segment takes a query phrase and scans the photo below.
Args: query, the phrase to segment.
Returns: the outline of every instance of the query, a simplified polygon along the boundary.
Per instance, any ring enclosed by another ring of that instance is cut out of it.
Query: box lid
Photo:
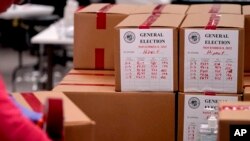
[[[243,15],[225,14],[218,14],[219,18],[220,16],[219,23],[218,21],[217,27],[237,28],[244,28],[244,17]],[[183,22],[181,26],[181,28],[185,28],[192,27],[202,28],[206,26],[207,26],[208,23],[212,14],[208,14],[210,13],[206,14],[193,14],[187,15],[187,16]]]
[[[179,27],[185,16],[186,15],[180,14],[160,14],[158,18],[152,23],[150,27],[172,27],[176,28]],[[134,14],[136,15],[131,15],[129,16],[116,26],[116,28],[127,27],[134,27],[134,28],[138,27],[144,23],[151,15],[152,14]]]
[[[219,104],[219,108],[222,109],[226,107],[229,107],[241,109],[243,110],[221,110],[219,113],[219,120],[223,120],[238,121],[248,121],[249,123],[250,119],[250,110],[245,110],[249,108],[247,107],[250,107],[250,102],[223,102]],[[233,115],[235,116],[232,116]]]
[[[114,6],[113,4],[111,8],[106,11],[106,13],[119,14],[131,14],[136,10],[136,6],[135,5],[123,4],[115,4]],[[99,10],[108,5],[111,5],[106,3],[99,3],[97,4],[92,4],[86,7],[79,11],[77,12],[80,13],[97,13]]]
[[[61,98],[63,101],[64,119],[64,124],[65,126],[79,124],[94,124],[94,121],[93,121],[78,108],[74,103],[61,92],[57,92],[45,91],[43,92],[35,92],[33,93],[36,98],[43,104],[44,104],[47,99],[50,98]],[[27,101],[24,98],[20,93],[13,93],[12,96],[22,105],[26,107],[31,110],[31,108]]]
[[[185,14],[188,9],[189,6],[188,5],[184,5],[170,4],[162,5],[152,4],[150,5],[144,5],[140,6],[136,9],[134,13],[137,14],[148,14],[153,13],[154,9],[158,6],[162,6],[164,8],[161,11],[161,13],[167,14],[165,13],[172,14]]]
[[[210,11],[213,11],[211,10],[214,6],[219,5],[220,7],[217,12],[218,13],[236,14],[241,14],[241,5],[237,4],[195,4],[191,5],[187,12],[187,14],[192,14],[209,13],[214,13]]]
[[[250,15],[250,5],[246,5],[242,6],[242,9],[243,15]]]

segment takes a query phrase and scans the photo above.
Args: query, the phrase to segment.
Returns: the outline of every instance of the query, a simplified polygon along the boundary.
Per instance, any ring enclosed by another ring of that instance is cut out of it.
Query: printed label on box
[[[121,91],[173,91],[173,29],[120,29],[120,49],[121,85]]]
[[[184,92],[198,92],[211,91],[227,93],[237,93],[238,67],[238,38],[239,38],[237,30],[209,30],[189,29],[185,29],[184,60]]]
[[[238,101],[238,97],[236,96],[216,96],[196,95],[185,95],[184,112],[184,118],[183,116],[184,122],[183,137],[183,141],[197,141],[198,137],[200,124],[207,124],[207,120],[210,115],[213,114],[218,115],[219,108],[218,105],[219,102],[223,102],[232,101],[230,102]],[[215,110],[213,111],[205,110],[210,108],[211,110],[211,108]]]

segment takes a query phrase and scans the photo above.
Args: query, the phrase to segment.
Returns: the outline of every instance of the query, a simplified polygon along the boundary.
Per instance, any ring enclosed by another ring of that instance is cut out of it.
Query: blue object
[[[18,108],[19,108],[24,115],[28,118],[34,122],[38,122],[42,117],[42,113],[35,112],[30,110],[23,106],[19,103],[10,95],[11,99],[13,102],[17,107]]]

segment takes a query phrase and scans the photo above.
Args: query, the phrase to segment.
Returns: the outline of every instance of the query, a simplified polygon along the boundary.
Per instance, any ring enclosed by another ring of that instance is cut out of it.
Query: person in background
[[[26,117],[23,114],[10,97],[7,92],[1,76],[0,77],[0,128],[0,140],[3,141],[51,141],[45,133],[37,126],[33,123]],[[0,13],[6,11],[9,6],[11,6],[12,2],[17,4],[21,2],[20,0],[1,0],[0,3]]]

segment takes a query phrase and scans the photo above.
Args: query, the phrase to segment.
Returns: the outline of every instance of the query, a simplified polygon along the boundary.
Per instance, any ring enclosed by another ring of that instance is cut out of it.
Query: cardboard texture
[[[184,87],[184,76],[184,70],[186,70],[189,68],[184,68],[185,56],[187,54],[184,54],[185,50],[185,31],[188,30],[191,32],[190,29],[192,30],[196,30],[196,32],[198,28],[199,31],[204,33],[209,32],[209,33],[218,30],[224,30],[223,32],[228,30],[230,32],[231,30],[238,31],[238,54],[236,54],[238,57],[238,62],[233,63],[239,67],[235,68],[237,69],[231,68],[237,71],[235,75],[237,76],[237,83],[232,87],[237,87],[235,88],[235,92],[226,92],[226,93],[242,93],[243,91],[244,59],[244,16],[242,15],[223,14],[219,14],[219,20],[215,19],[211,19],[212,14],[191,14],[186,17],[181,26],[180,31],[180,49],[179,54],[180,58],[179,65],[179,91],[184,92],[185,92]],[[211,26],[213,20],[215,20],[215,24],[217,21],[216,30],[213,30],[205,29],[205,27]],[[205,40],[205,37],[201,37],[196,41],[201,41]],[[219,93],[219,92],[209,87],[208,91],[214,91]],[[195,91],[185,91],[188,92],[202,92],[204,91],[197,90]],[[236,38],[231,38],[233,39],[228,42],[235,42],[234,39]],[[206,45],[209,46],[216,46],[212,44],[213,45]],[[213,79],[212,83],[216,82]],[[220,36],[219,38],[216,40],[220,40]],[[198,79],[200,79],[200,76],[198,76]],[[220,93],[225,93],[224,91]],[[189,42],[191,42],[190,40],[189,38]],[[213,39],[212,37],[211,42]],[[192,44],[195,45],[196,43]],[[200,82],[197,83],[201,83],[201,80]],[[203,56],[205,55],[200,55]]]
[[[84,92],[113,92],[115,88],[115,80],[114,71],[102,70],[75,70],[73,69],[68,73],[58,85],[54,87],[53,91],[65,91]]]
[[[250,87],[245,87],[243,95],[243,101],[250,101]]]
[[[244,78],[243,85],[244,89],[246,87],[250,87],[250,74],[246,73],[244,73]]]
[[[242,6],[243,14],[245,17],[245,51],[244,58],[245,62],[244,63],[244,71],[246,72],[250,72],[250,60],[249,62],[250,58],[249,54],[250,52],[250,39],[249,41],[250,35],[250,6],[248,5],[244,5],[246,6]]]
[[[74,36],[74,58],[73,62],[74,64],[74,68],[79,69],[101,69],[101,70],[105,69],[114,70],[114,37],[113,39],[115,30],[114,27],[121,21],[134,11],[135,6],[131,5],[127,5],[119,4],[111,6],[107,4],[91,4],[91,5],[75,13],[74,24],[75,29]]]
[[[133,92],[129,93],[121,92],[115,92],[115,89],[108,91],[105,86],[90,86],[87,88],[82,88],[78,86],[72,85],[68,85],[67,87],[63,86],[61,87],[57,86],[53,91],[59,91],[63,92],[82,110],[92,119],[96,122],[96,134],[95,139],[98,141],[132,141],[137,140],[150,141],[154,140],[161,141],[169,140],[167,141],[175,141],[175,94],[166,92]],[[89,80],[85,80],[80,83],[85,83]],[[95,76],[98,77],[103,77],[101,76]],[[113,81],[115,79],[113,76]]]
[[[185,14],[189,7],[188,5],[184,5],[170,4],[165,4],[167,5],[162,4],[158,5],[156,4],[152,4],[150,5],[145,5],[137,6],[139,7],[135,10],[134,14],[148,14],[152,13],[157,10],[157,12],[164,14]]]
[[[193,100],[190,100],[194,97],[198,98],[199,102],[197,104],[198,107],[192,107],[193,110],[191,111],[187,111],[187,112],[189,115],[190,119],[196,120],[195,121],[196,122],[201,121],[201,119],[200,119],[205,112],[206,114],[205,107],[203,112],[199,111],[199,106],[204,106],[208,108],[214,108],[218,110],[219,99],[217,98],[216,97],[216,96],[220,96],[231,97],[229,98],[220,98],[220,100],[224,101],[227,100],[227,101],[235,99],[241,101],[242,99],[242,95],[236,94],[217,94],[213,96],[214,95],[205,95],[201,93],[182,93],[180,92],[178,96],[178,126],[177,124],[178,128],[177,141],[188,141],[187,138],[185,140],[184,135],[184,117],[188,117],[184,115],[186,106],[187,107],[189,107],[189,104],[193,104],[190,102]],[[195,129],[195,131],[190,131],[190,133],[194,132],[194,139],[197,139],[197,134],[195,134],[198,130],[199,127],[198,123],[194,123],[194,121],[189,121],[190,122],[192,122],[192,127],[189,129]],[[186,99],[188,100],[188,104],[186,105],[185,106],[186,97],[191,99]],[[200,96],[204,96],[202,100]],[[197,116],[197,113],[199,117],[195,117]]]
[[[65,141],[76,141],[83,140],[90,141],[94,141],[95,129],[95,122],[93,121],[84,113],[68,98],[62,93],[60,92],[53,92],[45,91],[43,92],[34,92],[34,96],[43,104],[44,104],[47,98],[61,98],[63,101],[64,117],[64,121]],[[12,95],[14,99],[22,105],[26,107],[31,110],[33,109],[30,106],[24,98],[20,93],[13,93]]]
[[[224,103],[220,103],[220,109],[223,109],[223,107],[230,107],[243,108],[247,107],[247,110],[220,110],[219,115],[218,128],[219,126],[218,133],[218,141],[230,141],[234,139],[231,138],[229,137],[234,135],[230,134],[230,127],[233,128],[232,125],[236,126],[238,125],[242,126],[243,125],[248,125],[249,128],[250,121],[249,116],[250,118],[250,113],[249,109],[250,105],[250,102],[230,102],[226,103],[222,102]],[[247,139],[241,136],[241,137],[237,139],[240,140]]]
[[[173,75],[173,80],[169,80],[173,82],[173,86],[170,91],[177,91],[178,89],[178,37],[178,28],[183,20],[184,19],[184,15],[176,14],[162,14],[151,23],[150,28],[150,29],[141,29],[136,31],[143,23],[149,21],[150,14],[139,14],[137,15],[131,15],[116,26],[117,30],[115,38],[115,67],[116,87],[116,91],[121,91],[121,68],[122,70],[121,63],[121,55],[120,51],[121,47],[121,41],[120,34],[121,30],[125,30],[127,29],[134,30],[137,32],[150,32],[150,30],[151,29],[169,29],[173,30],[173,40],[170,42],[173,42],[173,54],[169,54],[174,58],[170,58],[173,62],[173,68],[167,68],[170,69],[174,73],[169,75]],[[145,54],[144,60],[145,58],[150,59],[151,56],[147,55],[147,57]],[[140,45],[145,46],[147,46],[146,42],[145,44],[141,43]],[[135,43],[139,42],[139,38],[136,42]],[[152,43],[152,46],[157,45]],[[146,70],[146,73],[148,73],[149,70]],[[135,49],[138,46],[134,46]],[[138,37],[135,37],[135,41],[136,39]],[[151,78],[148,79],[151,81]],[[169,45],[167,42],[165,43]],[[149,62],[145,62],[146,64]],[[139,91],[143,91],[143,88],[142,90]],[[138,53],[141,54],[143,53]],[[131,68],[134,69],[136,68]],[[134,75],[136,74],[131,74]]]
[[[241,11],[241,5],[238,4],[194,4],[190,6],[187,12],[187,14],[195,14],[208,13],[212,13],[229,14],[239,14],[239,16],[242,12]],[[219,5],[219,7],[217,6]]]

